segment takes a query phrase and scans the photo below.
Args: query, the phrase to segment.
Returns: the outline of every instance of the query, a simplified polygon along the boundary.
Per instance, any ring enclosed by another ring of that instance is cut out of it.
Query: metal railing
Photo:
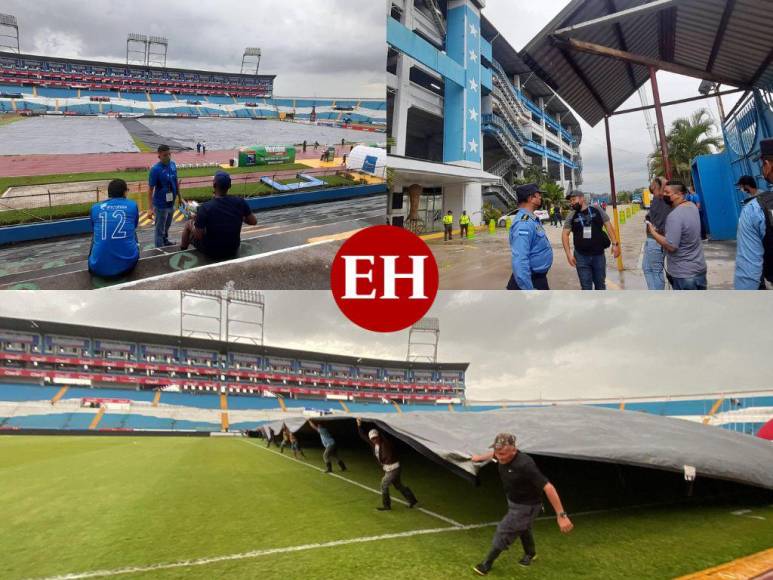
[[[66,218],[87,216],[91,205],[107,200],[107,181],[93,187],[79,187],[77,183],[71,185],[78,189],[63,191],[51,191],[51,187],[39,193],[14,195],[12,191],[0,200],[0,227],[14,223],[45,222]],[[343,167],[300,170],[287,170],[268,175],[259,171],[254,174],[231,174],[232,187],[228,194],[235,196],[252,197],[278,194],[282,192],[261,190],[257,189],[262,177],[268,177],[275,181],[294,180],[300,173],[319,178],[338,175],[354,177],[354,185],[362,183],[357,177]],[[148,209],[148,187],[145,181],[129,183],[127,198],[134,200],[142,213]],[[213,176],[181,178],[181,188],[182,196],[187,199],[186,190],[201,188],[211,188]],[[197,201],[202,198],[202,193],[198,192],[189,196]]]
[[[484,133],[487,133],[495,137],[500,144],[511,157],[524,167],[528,166],[530,162],[527,158],[522,148],[513,135],[512,131],[502,119],[495,115],[482,115],[482,128]]]

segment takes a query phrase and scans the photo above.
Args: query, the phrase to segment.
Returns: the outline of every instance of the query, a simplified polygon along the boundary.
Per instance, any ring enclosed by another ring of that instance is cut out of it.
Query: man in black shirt
[[[514,435],[507,433],[499,433],[495,439],[492,451],[482,455],[472,455],[472,462],[484,462],[494,459],[498,464],[498,468],[507,499],[508,512],[498,525],[492,544],[492,548],[484,561],[472,568],[479,576],[488,574],[496,558],[514,542],[519,536],[525,553],[519,564],[527,567],[536,556],[532,527],[542,507],[541,500],[543,490],[557,515],[557,522],[562,533],[568,533],[573,529],[573,525],[564,510],[556,489],[540,471],[531,457],[517,450]]]
[[[231,187],[231,176],[222,170],[215,174],[213,182],[213,199],[204,203],[197,209],[195,219],[187,222],[182,235],[181,249],[186,250],[191,242],[200,251],[209,257],[216,259],[230,258],[236,255],[240,244],[242,223],[255,226],[258,222],[244,198],[228,196],[228,191]]]

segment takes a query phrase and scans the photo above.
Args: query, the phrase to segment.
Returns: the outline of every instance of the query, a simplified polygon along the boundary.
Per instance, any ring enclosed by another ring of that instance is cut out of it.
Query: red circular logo
[[[384,225],[367,228],[354,235],[343,244],[334,259],[331,270],[331,289],[339,307],[346,317],[356,324],[368,330],[380,332],[393,332],[409,327],[425,315],[433,303],[437,293],[439,278],[437,263],[427,244],[422,239],[402,228]]]

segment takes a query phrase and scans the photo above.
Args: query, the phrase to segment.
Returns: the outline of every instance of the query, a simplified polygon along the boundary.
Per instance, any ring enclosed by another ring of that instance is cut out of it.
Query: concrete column
[[[482,204],[482,187],[480,183],[461,183],[449,185],[443,187],[443,216],[451,209],[454,216],[454,225],[457,226],[459,217],[462,211],[466,211],[474,225],[480,225],[482,218],[481,210]]]
[[[544,99],[540,96],[538,105],[542,113],[541,122],[541,143],[544,148],[547,149],[547,134],[545,116],[546,113],[544,107]],[[548,168],[548,162],[547,155],[543,155],[542,160],[542,165],[545,170],[549,169]]]
[[[515,88],[520,91],[521,89],[521,82],[520,75],[514,75],[513,79],[513,83]]]
[[[396,144],[391,148],[394,155],[405,156],[407,141],[407,124],[408,112],[411,105],[409,96],[410,72],[414,60],[404,54],[400,53],[398,57],[397,70],[398,87],[395,96],[391,132]],[[414,0],[405,0],[405,9],[403,13],[403,23],[408,29],[413,29]]]

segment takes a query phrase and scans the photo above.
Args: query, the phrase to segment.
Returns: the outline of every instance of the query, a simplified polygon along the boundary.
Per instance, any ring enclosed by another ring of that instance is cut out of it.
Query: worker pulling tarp
[[[482,466],[471,461],[471,455],[489,447],[494,436],[501,432],[512,432],[517,438],[519,448],[528,454],[613,463],[684,473],[694,467],[698,478],[716,478],[773,490],[773,446],[767,441],[715,427],[683,420],[630,411],[566,405],[545,407],[528,407],[475,413],[419,412],[387,415],[383,413],[357,415],[425,456],[467,479],[475,479]],[[350,421],[354,433],[354,415],[343,414],[316,419],[320,424]],[[296,433],[304,427],[306,419],[299,417],[283,421]],[[280,422],[271,425],[277,433],[281,426]]]

